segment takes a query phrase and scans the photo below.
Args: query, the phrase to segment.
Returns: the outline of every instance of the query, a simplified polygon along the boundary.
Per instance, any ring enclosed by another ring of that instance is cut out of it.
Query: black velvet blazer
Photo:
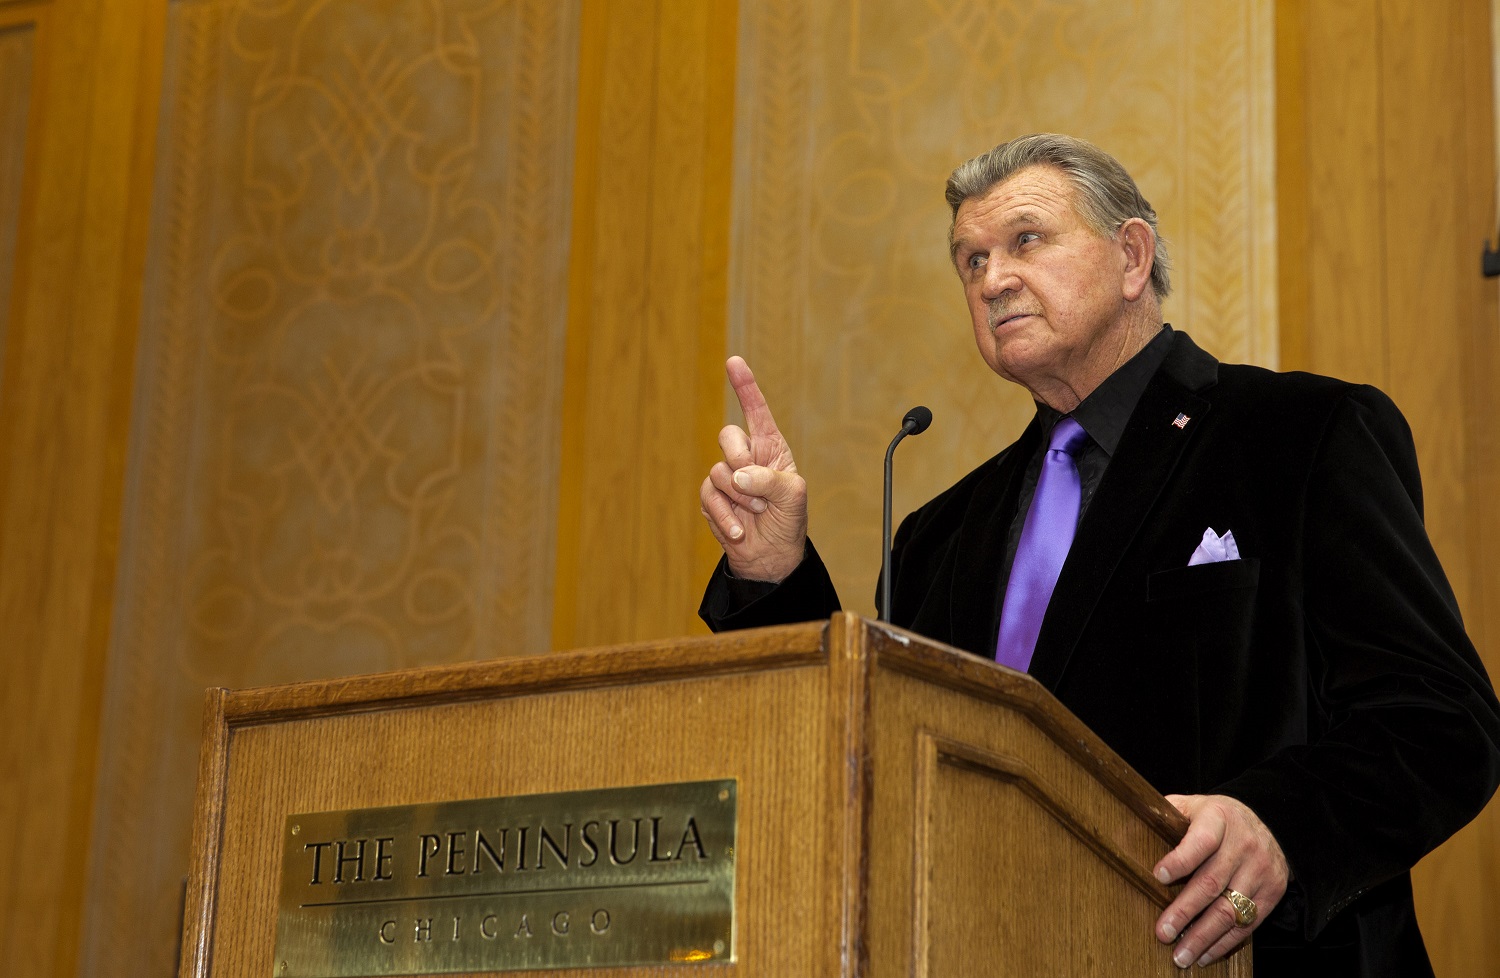
[[[1410,429],[1392,402],[1377,390],[1312,375],[1220,364],[1179,332],[1164,363],[1145,391],[1075,537],[1041,630],[1030,672],[1163,793],[1222,793],[1241,799],[1265,821],[1284,849],[1296,880],[1283,905],[1255,934],[1257,974],[1416,975],[1432,973],[1413,916],[1408,868],[1479,812],[1500,782],[1500,708],[1423,526],[1421,487]],[[892,622],[992,659],[1000,606],[998,575],[1025,465],[1041,437],[1034,422],[1015,443],[904,520],[894,542]],[[811,545],[806,561],[772,593],[737,607],[721,562],[700,611],[714,630],[827,618],[839,600]],[[1233,532],[1242,560],[1189,567],[1187,562],[1207,528]]]

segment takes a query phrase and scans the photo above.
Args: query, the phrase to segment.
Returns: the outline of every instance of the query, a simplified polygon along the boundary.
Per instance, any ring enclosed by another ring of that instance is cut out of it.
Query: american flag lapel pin
[[[1190,417],[1184,413],[1179,412],[1171,424],[1179,429],[1184,429],[1190,420]]]

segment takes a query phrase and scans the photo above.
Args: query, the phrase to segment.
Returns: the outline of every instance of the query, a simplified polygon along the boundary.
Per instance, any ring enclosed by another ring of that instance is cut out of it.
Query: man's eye
[[[1019,245],[1025,245],[1035,240],[1039,240],[1039,235],[1033,232],[1023,232],[1018,235],[1017,241]]]
[[[971,270],[976,269],[982,266],[986,260],[986,256],[981,253],[976,253],[969,256],[967,262],[968,266]]]

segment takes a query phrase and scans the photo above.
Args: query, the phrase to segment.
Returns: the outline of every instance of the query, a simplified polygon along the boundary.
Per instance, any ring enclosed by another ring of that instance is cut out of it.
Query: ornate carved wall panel
[[[5,344],[11,297],[11,284],[16,258],[15,252],[27,140],[26,136],[35,43],[35,28],[28,24],[0,28],[0,378],[3,378]]]
[[[911,404],[928,403],[937,418],[929,432],[901,449],[897,467],[897,510],[907,512],[1012,440],[1032,415],[1028,396],[989,373],[978,357],[944,241],[949,218],[941,188],[951,167],[1013,135],[1055,129],[1092,139],[1122,159],[1157,209],[1177,267],[1166,316],[1222,359],[1276,364],[1271,19],[1270,0],[1089,2],[966,0],[767,0],[743,5],[729,347],[752,363],[810,483],[812,530],[849,607],[870,613],[879,552],[880,463],[885,446]]]
[[[273,683],[547,649],[549,642],[571,174],[577,4],[550,0],[289,0],[179,0],[171,5],[158,170],[116,622],[103,723],[105,734],[84,962],[89,975],[171,974],[180,878],[185,871],[202,688]]]

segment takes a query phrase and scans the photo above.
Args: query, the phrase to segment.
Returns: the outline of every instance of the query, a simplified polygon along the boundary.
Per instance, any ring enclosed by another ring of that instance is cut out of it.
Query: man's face
[[[1036,165],[1018,172],[983,196],[964,202],[957,212],[953,233],[955,265],[962,281],[979,350],[988,365],[1002,377],[1026,386],[1037,395],[1061,385],[1072,390],[1098,381],[1100,365],[1116,360],[1126,318],[1128,255],[1118,240],[1095,233],[1074,208],[1074,187],[1059,169]]]

